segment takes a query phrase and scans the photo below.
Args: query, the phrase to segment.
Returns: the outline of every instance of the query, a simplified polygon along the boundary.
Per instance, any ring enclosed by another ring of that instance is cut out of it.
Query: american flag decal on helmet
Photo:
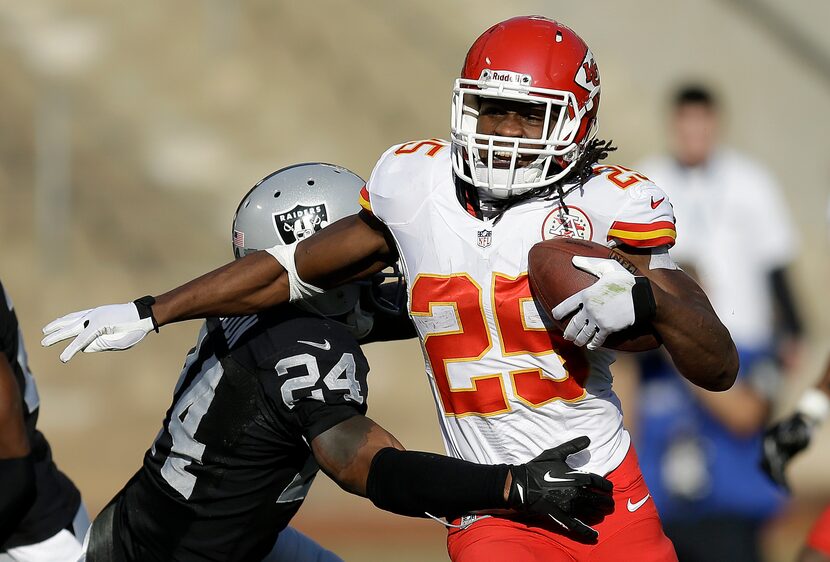
[[[232,242],[234,247],[240,248],[244,248],[244,241],[245,237],[243,232],[237,230],[233,230],[233,237]]]

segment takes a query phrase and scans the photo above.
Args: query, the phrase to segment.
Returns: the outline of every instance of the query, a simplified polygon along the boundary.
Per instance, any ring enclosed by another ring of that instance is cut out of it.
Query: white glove
[[[598,277],[597,281],[592,285],[564,300],[552,310],[552,316],[559,321],[571,313],[576,312],[564,330],[563,337],[578,346],[586,346],[592,350],[602,346],[608,336],[631,326],[642,316],[647,317],[654,315],[654,300],[648,280],[643,277],[636,277],[614,259],[578,256],[574,256],[571,261],[575,267]],[[635,286],[639,287],[635,296]]]
[[[151,315],[142,318],[135,303],[108,305],[69,314],[53,321],[43,328],[44,337],[41,344],[45,347],[69,338],[75,338],[66,348],[60,356],[60,360],[66,364],[77,352],[82,350],[86,353],[114,350],[125,350],[140,342],[148,333],[156,328]]]

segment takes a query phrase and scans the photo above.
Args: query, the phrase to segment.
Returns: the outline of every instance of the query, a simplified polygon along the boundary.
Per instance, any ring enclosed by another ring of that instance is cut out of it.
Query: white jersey
[[[642,176],[620,167],[599,166],[593,179],[566,195],[567,213],[559,201],[533,199],[513,206],[497,221],[477,219],[464,208],[457,198],[447,142],[430,140],[394,146],[381,157],[361,195],[361,205],[388,226],[396,242],[409,290],[409,310],[421,339],[427,371],[434,395],[447,454],[455,457],[486,464],[526,462],[544,450],[585,434],[592,440],[588,451],[570,457],[571,466],[605,475],[619,465],[629,448],[630,437],[623,427],[620,404],[611,387],[612,379],[609,368],[615,356],[607,349],[590,352],[565,341],[560,334],[547,329],[545,314],[536,308],[527,280],[528,252],[536,242],[558,236],[572,236],[605,244],[610,241],[640,247],[670,246],[675,238],[672,209],[664,193]]]

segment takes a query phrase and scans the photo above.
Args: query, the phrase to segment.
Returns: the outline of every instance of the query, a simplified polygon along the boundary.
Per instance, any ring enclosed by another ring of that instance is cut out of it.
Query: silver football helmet
[[[287,167],[272,173],[261,180],[243,198],[236,212],[233,223],[233,254],[238,258],[257,250],[263,250],[278,245],[287,245],[303,240],[333,222],[360,211],[359,193],[365,182],[358,176],[345,168],[323,163],[303,163]]]
[[[284,168],[267,176],[255,185],[243,198],[234,217],[232,231],[232,244],[235,257],[240,258],[249,253],[279,245],[289,245],[304,239],[337,220],[356,213],[360,210],[359,191],[366,184],[359,176],[344,168],[326,163],[303,163]],[[372,326],[372,315],[360,310],[360,285],[353,283],[332,289],[320,295],[294,303],[306,310],[329,317],[339,317],[358,339],[368,334]]]

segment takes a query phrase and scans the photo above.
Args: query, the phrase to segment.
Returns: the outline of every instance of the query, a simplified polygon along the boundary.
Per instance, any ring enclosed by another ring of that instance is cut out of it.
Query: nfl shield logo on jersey
[[[568,206],[566,211],[565,207],[559,206],[551,211],[544,220],[542,227],[542,236],[543,240],[547,240],[557,237],[564,237],[575,238],[585,240],[591,240],[592,236],[592,224],[587,214],[577,207],[572,206]]]
[[[306,238],[325,227],[328,223],[328,216],[326,204],[310,205],[299,204],[290,210],[278,212],[274,214],[275,227],[283,242],[288,245]]]
[[[486,248],[490,246],[492,241],[492,230],[482,230],[477,232],[477,242],[478,246],[482,248]]]

